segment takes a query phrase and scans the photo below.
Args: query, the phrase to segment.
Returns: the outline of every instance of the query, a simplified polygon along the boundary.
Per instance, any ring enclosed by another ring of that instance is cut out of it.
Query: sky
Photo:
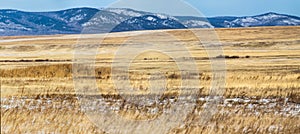
[[[53,11],[66,9],[71,8],[80,7],[84,7],[105,8],[110,7],[129,8],[133,8],[133,9],[167,14],[174,15],[204,16],[247,16],[260,14],[269,12],[273,12],[286,14],[300,16],[300,0],[0,0],[0,9],[14,9],[26,11]]]

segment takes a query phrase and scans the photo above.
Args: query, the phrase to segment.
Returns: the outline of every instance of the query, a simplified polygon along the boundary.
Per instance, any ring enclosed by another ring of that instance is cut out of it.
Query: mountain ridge
[[[297,16],[288,15],[272,12],[251,16],[244,16],[240,17],[234,16],[207,17],[187,16],[175,16],[159,13],[154,13],[125,8],[114,8],[100,9],[85,7],[80,8],[74,8],[56,11],[42,12],[29,12],[12,9],[0,9],[0,36],[29,35],[40,35],[63,34],[97,33],[117,32],[128,31],[145,30],[168,29],[197,28],[220,28],[243,27],[275,26],[296,26],[300,25],[300,18]],[[155,21],[148,21],[146,16],[155,18]]]

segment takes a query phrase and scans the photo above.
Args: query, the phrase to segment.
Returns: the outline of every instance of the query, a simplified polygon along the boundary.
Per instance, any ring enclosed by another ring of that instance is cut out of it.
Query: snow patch
[[[1,22],[0,23],[0,28],[6,31],[7,30],[24,30],[22,31],[26,30],[24,31],[29,31],[32,29],[28,28],[27,28],[19,24],[14,24],[16,23],[9,21],[11,20],[6,20],[5,23]]]
[[[274,14],[269,14],[267,15],[256,17],[258,19],[268,20],[278,18],[285,17],[285,16]]]
[[[125,9],[116,9],[118,8],[114,9],[110,8],[112,9],[105,9],[108,11],[115,13],[124,15],[134,17],[138,17],[142,15],[141,13],[136,12]]]
[[[16,13],[18,11],[6,11],[6,13]]]
[[[241,19],[241,22],[248,23],[252,23],[257,22],[257,20],[251,17],[246,17],[248,18]]]
[[[190,20],[183,22],[183,26],[184,25],[187,27],[204,27],[213,28],[213,27],[209,22],[196,20]]]
[[[146,18],[147,20],[151,21],[155,21],[156,19],[150,16]]]
[[[84,19],[85,16],[87,16],[87,14],[81,14],[77,15],[73,17],[70,18],[70,22],[78,21]]]

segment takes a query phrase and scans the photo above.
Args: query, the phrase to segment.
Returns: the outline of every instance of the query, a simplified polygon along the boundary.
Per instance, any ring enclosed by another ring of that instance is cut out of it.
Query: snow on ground
[[[70,100],[61,98],[42,98],[38,99],[30,98],[19,98],[13,97],[11,98],[1,98],[1,109],[21,109],[34,110],[39,109],[43,110],[50,109],[71,109],[83,111],[95,110],[104,111],[110,110],[114,111],[118,111],[123,108],[128,109],[135,109],[132,104],[126,103],[124,104],[124,100],[109,98],[95,98],[91,100],[83,100],[85,105],[79,106],[73,102],[79,98],[74,96],[74,100]],[[267,113],[272,113],[276,115],[287,116],[300,116],[300,104],[296,103],[288,102],[288,98],[286,99],[262,99],[240,98],[234,98],[224,99],[218,98],[222,100],[218,105],[220,112],[230,114],[243,114],[246,112],[248,114],[259,115]],[[210,97],[202,97],[198,98],[188,97],[182,97],[177,98],[167,98],[163,100],[153,97],[149,98],[147,97],[143,97],[139,98],[138,104],[133,104],[136,106],[136,110],[142,108],[147,108],[148,113],[157,114],[159,107],[165,107],[162,111],[166,113],[170,112],[167,107],[169,105],[195,105],[197,101],[209,102],[214,100]],[[244,112],[237,112],[243,110]],[[202,106],[204,109],[205,105]]]

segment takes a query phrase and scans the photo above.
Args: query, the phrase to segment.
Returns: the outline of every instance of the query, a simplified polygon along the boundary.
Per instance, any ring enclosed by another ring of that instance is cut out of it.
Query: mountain
[[[161,18],[157,16],[153,15],[146,15],[144,16],[138,17],[134,17],[129,19],[122,22],[113,29],[112,32],[132,31],[141,30],[147,30],[164,29],[183,29],[187,28],[187,27],[176,20],[171,18]]]
[[[214,25],[217,27],[248,27],[267,26],[291,26],[300,25],[300,19],[299,17],[281,14],[270,12],[271,13],[262,14],[262,15],[243,17],[234,17],[222,18],[218,17],[214,18],[209,18],[209,21],[213,23],[221,19],[221,23],[218,24],[220,25]]]
[[[0,36],[25,35],[37,35],[62,34],[98,33],[117,32],[125,31],[144,30],[167,29],[198,28],[211,28],[240,27],[272,26],[291,26],[300,25],[300,17],[274,13],[272,12],[256,16],[236,17],[212,17],[208,18],[189,16],[172,16],[164,14],[138,11],[132,9],[120,8],[97,9],[93,8],[73,8],[68,10],[45,12],[27,12],[9,9],[7,10],[4,9],[0,10]]]

